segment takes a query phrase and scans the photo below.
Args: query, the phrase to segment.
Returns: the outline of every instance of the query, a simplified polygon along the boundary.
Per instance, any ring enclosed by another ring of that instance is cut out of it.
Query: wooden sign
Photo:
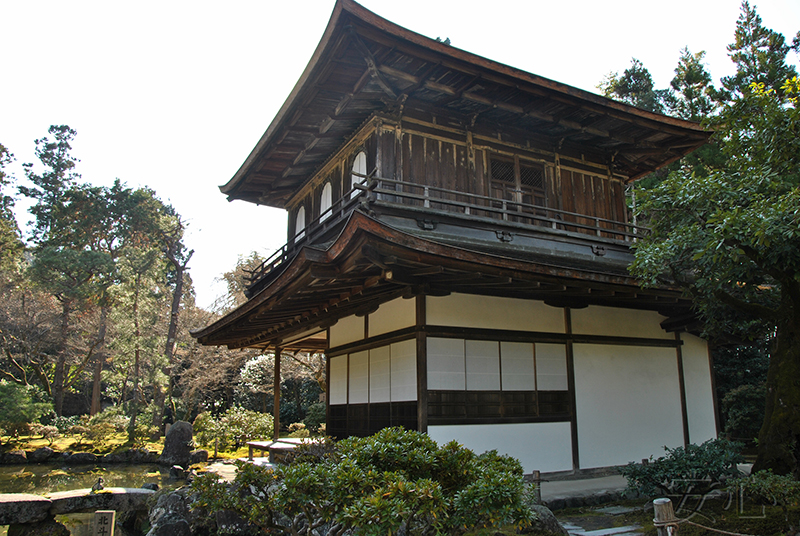
[[[115,511],[111,510],[106,511],[96,511],[95,514],[92,536],[114,536],[115,516]]]

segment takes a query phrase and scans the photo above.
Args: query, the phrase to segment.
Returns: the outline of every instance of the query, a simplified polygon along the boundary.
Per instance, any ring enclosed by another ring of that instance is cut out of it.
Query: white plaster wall
[[[414,299],[405,299],[399,298],[392,301],[382,304],[376,312],[369,315],[369,336],[375,336],[416,325],[416,303]]]
[[[357,341],[364,339],[364,334],[365,326],[363,317],[351,316],[339,320],[335,325],[331,326],[330,331],[330,347],[334,348],[341,345]]]
[[[353,404],[369,402],[369,351],[364,351],[350,354],[349,375],[349,403]]]
[[[674,339],[674,335],[666,332],[659,325],[665,318],[652,311],[648,311],[595,306],[590,306],[582,309],[575,309],[571,310],[572,328],[573,334],[580,334],[670,339]]]
[[[586,468],[620,465],[652,456],[664,455],[663,446],[683,446],[683,434],[676,349],[672,348],[649,348],[625,346],[574,344],[576,403],[580,466]]]
[[[508,298],[480,296],[462,294],[453,294],[443,297],[426,297],[426,319],[428,324],[433,325],[480,328],[565,333],[563,309],[548,306],[541,302]]]
[[[416,344],[416,340],[413,339],[391,344],[391,401],[412,401],[417,400]]]
[[[330,358],[330,375],[328,379],[330,404],[347,404],[347,379],[348,359],[347,355]]]
[[[572,470],[572,454],[570,424],[565,422],[557,423],[535,423],[513,424],[428,426],[428,435],[440,444],[455,440],[478,454],[494,449],[500,453],[512,456],[520,460],[526,473],[531,473],[535,470],[546,472]]]
[[[684,343],[682,351],[690,443],[699,444],[709,439],[716,438],[716,425],[713,400],[713,393],[711,377],[712,373],[709,360],[707,344],[705,340],[690,334],[682,333],[681,338]]]

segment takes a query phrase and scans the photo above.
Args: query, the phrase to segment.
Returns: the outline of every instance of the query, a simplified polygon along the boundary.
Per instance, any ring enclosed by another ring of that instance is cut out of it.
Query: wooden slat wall
[[[449,190],[486,196],[490,196],[489,161],[503,143],[480,140],[480,146],[473,145],[473,137],[469,133],[464,137],[434,124],[414,124],[406,129],[404,124],[379,123],[371,133],[363,132],[363,143],[349,146],[347,154],[341,154],[339,163],[328,168],[326,179],[309,192],[313,198],[306,197],[302,202],[306,207],[310,220],[319,216],[319,198],[325,181],[332,182],[334,201],[340,198],[350,186],[350,170],[354,155],[362,149],[367,152],[367,172],[375,171],[377,176]],[[622,222],[628,222],[628,214],[623,183],[604,175],[572,169],[556,158],[554,167],[552,159],[544,162],[545,171],[546,207]],[[564,228],[573,231],[579,230],[568,223],[573,222],[594,226],[594,219],[571,216],[564,216]],[[501,152],[507,159],[512,153],[528,161],[533,157],[522,149],[508,146]],[[458,201],[468,201],[465,196],[445,194]],[[423,189],[406,187],[409,193],[422,194]],[[607,229],[613,224],[602,224]],[[439,208],[434,201],[432,208]],[[292,214],[298,205],[292,206]]]

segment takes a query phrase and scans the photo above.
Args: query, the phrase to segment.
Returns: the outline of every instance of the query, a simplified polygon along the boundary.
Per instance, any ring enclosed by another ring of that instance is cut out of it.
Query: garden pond
[[[29,464],[25,465],[0,466],[0,493],[28,493],[42,495],[53,492],[87,488],[91,488],[101,476],[105,487],[134,487],[139,488],[146,483],[157,483],[161,489],[181,486],[183,481],[169,480],[169,468],[151,464],[117,464],[105,466],[89,465]],[[88,536],[91,532],[92,514],[72,514],[65,516],[58,516],[57,520],[69,528],[73,536]],[[8,527],[0,526],[0,536],[5,536]]]

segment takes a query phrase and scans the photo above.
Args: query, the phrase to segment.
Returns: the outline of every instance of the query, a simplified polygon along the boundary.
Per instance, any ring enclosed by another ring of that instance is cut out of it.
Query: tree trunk
[[[102,369],[106,358],[105,345],[105,340],[107,328],[107,321],[109,310],[109,306],[103,306],[101,309],[100,325],[98,331],[98,346],[96,351],[93,375],[93,387],[90,414],[95,415],[102,410],[101,403],[101,379]]]
[[[771,354],[767,380],[767,392],[765,418],[759,434],[757,458],[752,471],[771,469],[776,474],[787,475],[792,474],[796,479],[800,477],[800,385],[800,312],[794,307],[786,307],[785,321],[778,326]]]
[[[134,335],[134,362],[133,385],[131,415],[129,424],[128,437],[129,441],[133,442],[135,438],[136,421],[139,408],[139,379],[140,373],[139,369],[140,365],[140,331],[138,310],[140,287],[140,274],[137,273],[135,281],[134,300],[133,305]]]
[[[167,389],[163,396],[159,397],[161,390],[156,391],[156,410],[153,417],[153,425],[159,429],[161,428],[163,423],[164,405],[165,400],[167,396],[172,404],[172,366],[177,334],[180,305],[182,297],[183,287],[183,278],[187,263],[191,257],[191,252],[184,263],[179,263],[174,255],[168,254],[168,258],[174,265],[176,272],[176,283],[172,298],[170,316],[167,337],[164,354],[166,358],[166,363]]]
[[[54,409],[57,415],[62,417],[65,384],[66,376],[67,348],[67,344],[69,329],[69,322],[71,314],[71,300],[66,300],[62,301],[61,323],[61,330],[59,344],[59,350],[54,372],[53,389]]]

